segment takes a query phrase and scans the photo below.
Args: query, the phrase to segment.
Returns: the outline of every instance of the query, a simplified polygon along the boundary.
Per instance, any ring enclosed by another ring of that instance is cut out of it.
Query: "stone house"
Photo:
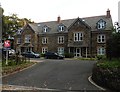
[[[60,53],[59,54],[69,53],[73,53],[75,57],[94,57],[98,55],[106,55],[106,42],[109,38],[112,32],[111,30],[113,26],[110,11],[108,8],[105,15],[88,17],[82,18],[78,18],[62,20],[61,19],[59,16],[57,19],[57,21],[52,21],[36,23],[29,24],[27,23],[22,29],[18,30],[18,31],[15,36],[14,47],[17,49],[15,50],[21,52],[29,51],[33,51],[41,53],[44,53],[48,51]]]

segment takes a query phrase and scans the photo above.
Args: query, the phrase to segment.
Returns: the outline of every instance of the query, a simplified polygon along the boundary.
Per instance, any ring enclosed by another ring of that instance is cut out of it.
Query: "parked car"
[[[24,52],[20,55],[30,58],[40,58],[40,54],[30,51],[28,52]]]
[[[64,59],[64,56],[62,55],[56,54],[58,53],[50,52],[46,52],[45,54],[45,58],[48,59]]]
[[[15,50],[14,49],[10,49],[9,51],[9,55],[14,55],[15,54]]]

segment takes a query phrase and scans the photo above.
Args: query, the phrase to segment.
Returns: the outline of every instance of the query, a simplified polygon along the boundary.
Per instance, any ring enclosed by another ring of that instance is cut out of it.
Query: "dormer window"
[[[43,32],[45,33],[49,31],[48,30],[49,28],[45,25],[43,28]]]
[[[58,27],[58,31],[61,32],[65,31],[65,26],[62,24],[61,23]]]
[[[100,19],[97,23],[97,29],[104,29],[106,26],[106,22],[101,19],[101,21]]]
[[[44,32],[46,33],[48,29],[47,27],[44,27]]]
[[[21,30],[19,29],[18,28],[17,34],[21,34]]]
[[[59,29],[60,32],[64,31],[64,26],[60,26],[60,31]]]

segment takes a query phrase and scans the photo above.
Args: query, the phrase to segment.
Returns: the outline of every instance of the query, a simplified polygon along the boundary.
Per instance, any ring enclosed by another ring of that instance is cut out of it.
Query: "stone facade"
[[[52,52],[56,52],[60,54],[69,53],[73,53],[75,57],[94,57],[98,55],[106,55],[106,42],[109,38],[112,32],[111,30],[113,26],[111,17],[110,12],[110,10],[109,9],[106,13],[106,15],[100,16],[96,16],[84,18],[69,19],[65,20],[61,20],[59,16],[57,20],[58,21],[52,21],[37,23],[30,24],[26,24],[26,26],[22,28],[19,34],[16,33],[14,45],[16,49],[16,52],[18,49],[21,53],[27,51],[34,51],[40,53],[44,53],[48,51]],[[18,45],[17,41],[19,37],[20,38],[20,42]],[[28,41],[27,43],[25,42]]]

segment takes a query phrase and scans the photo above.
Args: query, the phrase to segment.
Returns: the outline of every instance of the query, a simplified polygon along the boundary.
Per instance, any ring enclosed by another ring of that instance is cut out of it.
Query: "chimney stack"
[[[61,19],[61,17],[59,15],[57,18],[57,22],[60,23]]]
[[[106,17],[109,18],[111,17],[110,10],[108,9],[106,13]]]

